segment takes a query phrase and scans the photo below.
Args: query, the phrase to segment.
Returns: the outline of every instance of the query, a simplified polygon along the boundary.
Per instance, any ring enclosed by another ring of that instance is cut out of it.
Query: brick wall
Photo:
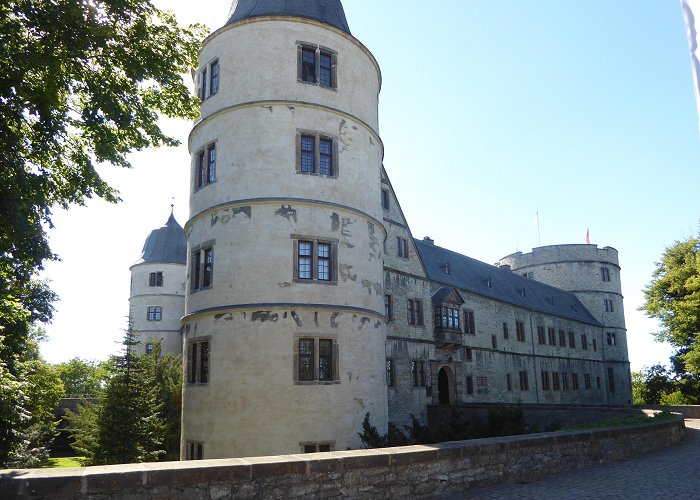
[[[590,431],[547,433],[375,450],[343,451],[317,454],[150,464],[139,464],[71,469],[41,469],[0,472],[0,498],[68,500],[87,497],[97,500],[111,498],[167,499],[302,498],[341,496],[349,498],[394,498],[464,491],[471,487],[508,481],[531,480],[541,476],[590,464],[619,460],[676,444],[684,438],[684,423],[680,416],[674,420],[649,425]]]

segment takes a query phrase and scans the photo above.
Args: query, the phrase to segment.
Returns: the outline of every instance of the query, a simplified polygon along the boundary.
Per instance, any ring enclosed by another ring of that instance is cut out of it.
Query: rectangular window
[[[389,210],[390,208],[389,194],[388,190],[382,188],[381,193],[381,204],[383,209],[385,210]]]
[[[309,45],[299,45],[298,74],[298,80],[305,83],[318,85],[325,88],[336,88],[336,73],[337,59],[336,54],[331,51],[321,49],[317,46]]]
[[[563,373],[561,374],[562,382],[562,387],[564,391],[569,390],[569,380],[568,373]]]
[[[601,388],[601,379],[598,375],[596,378],[597,384],[597,389],[600,390]]]
[[[397,253],[398,257],[407,258],[409,257],[408,248],[408,243],[407,239],[399,237],[397,237]]]
[[[601,267],[601,280],[604,282],[609,282],[610,280],[610,273],[608,268],[606,267]]]
[[[320,86],[330,88],[334,87],[332,76],[333,76],[332,65],[332,55],[326,52],[320,51],[319,55],[320,69]]]
[[[542,371],[541,374],[542,389],[545,390],[550,390],[550,385],[549,372],[545,371]]]
[[[312,453],[329,452],[335,450],[335,442],[325,442],[321,443],[300,443],[301,447],[303,453]]]
[[[546,343],[545,327],[541,325],[537,326],[538,343],[541,345],[547,344]]]
[[[422,360],[413,360],[411,363],[412,375],[413,383],[414,387],[425,387],[425,362]]]
[[[615,332],[607,332],[607,344],[611,346],[615,346],[616,344],[616,336]]]
[[[492,335],[492,347],[493,349],[497,349],[497,337],[496,335]]]
[[[216,181],[216,164],[217,158],[216,149],[216,145],[212,143],[208,145],[197,153],[196,157],[195,176],[195,184],[196,188],[201,188],[206,184],[210,184]]]
[[[516,321],[516,333],[517,341],[524,342],[525,342],[525,330],[524,323],[521,321]]]
[[[386,361],[386,380],[388,387],[395,387],[395,373],[394,360],[387,358]]]
[[[385,294],[384,302],[385,308],[385,314],[387,321],[392,321],[393,319],[393,309],[392,296],[388,294]]]
[[[201,71],[200,82],[200,89],[199,97],[202,102],[206,99],[207,91],[207,69],[205,68]]]
[[[211,183],[215,181],[216,177],[216,145],[210,145],[207,149],[207,183]]]
[[[466,391],[468,395],[472,395],[474,391],[473,383],[473,379],[471,375],[470,375],[466,377]]]
[[[162,317],[162,307],[160,306],[148,306],[147,309],[147,320],[150,321],[161,321]]]
[[[585,375],[584,373],[584,380],[585,388],[586,390],[590,390],[592,386],[591,382],[591,378],[590,374],[586,373]]]
[[[566,347],[567,343],[566,338],[566,334],[565,330],[561,329],[559,331],[559,346],[562,347]]]
[[[609,392],[614,394],[615,390],[615,383],[614,370],[613,368],[609,368],[607,369],[608,375],[608,380]]]
[[[187,356],[187,382],[191,384],[202,383],[200,384],[208,383],[209,375],[209,359],[210,347],[208,339],[203,341],[191,341],[188,343]]]
[[[335,253],[338,246],[334,243],[321,241],[297,240],[295,243],[295,279],[312,282],[334,282],[336,273]]]
[[[408,312],[408,323],[412,325],[423,325],[423,313],[422,300],[418,299],[408,299],[407,303],[408,307],[407,314]]]
[[[604,299],[604,306],[605,312],[614,312],[613,301],[612,299]]]
[[[460,331],[459,316],[459,308],[447,306],[437,306],[434,308],[435,322],[435,328],[442,328]]]
[[[476,335],[474,311],[464,311],[464,328],[466,334]]]
[[[575,337],[574,332],[570,331],[568,332],[569,342],[569,347],[573,349],[574,348],[576,347],[575,341]]]
[[[579,383],[578,374],[576,373],[572,373],[572,386],[573,390],[579,390]]]
[[[597,342],[595,338],[593,340],[593,348],[594,352],[597,352]]]
[[[209,94],[211,96],[217,95],[219,88],[219,65],[218,60],[211,63],[210,66]]]
[[[560,374],[557,372],[552,372],[552,384],[553,390],[557,391],[561,389],[560,380]]]
[[[465,348],[465,358],[467,362],[471,362],[473,359],[473,350],[470,348]]]
[[[202,277],[202,287],[204,288],[208,287],[212,285],[213,267],[213,250],[211,247],[203,249],[203,253],[204,263]]]
[[[147,343],[145,347],[145,353],[148,355],[152,354],[155,346],[154,345],[153,343]]]
[[[311,173],[315,172],[315,137],[313,136],[301,135],[301,162],[300,169],[302,173]]]
[[[556,336],[555,329],[552,327],[548,327],[548,339],[549,345],[556,346]]]
[[[587,350],[588,349],[588,345],[587,338],[586,334],[581,334],[581,347],[583,350]]]
[[[520,390],[522,391],[529,390],[528,376],[527,372],[523,370],[519,372],[519,380]]]
[[[319,175],[333,176],[333,141],[325,138],[319,138]]]
[[[308,83],[316,84],[316,50],[311,48],[302,48],[301,73],[301,80]]]
[[[190,274],[191,280],[191,290],[193,291],[213,286],[213,247],[208,246],[206,247],[197,249],[192,253]]]
[[[315,348],[314,350],[315,343],[314,339],[304,338],[300,338],[298,341],[298,381],[314,381],[315,379],[314,363],[315,355]]]
[[[511,374],[506,374],[506,381],[507,391],[512,391],[512,381]]]
[[[151,272],[149,275],[149,286],[152,287],[162,287],[163,285],[163,273],[161,272]]]
[[[296,382],[331,382],[339,380],[338,375],[337,363],[338,357],[338,346],[333,339],[315,338],[298,338],[295,355]]]
[[[199,442],[191,441],[186,441],[186,460],[203,460],[203,443]]]
[[[503,324],[503,337],[504,339],[508,339],[509,337],[508,324],[509,323],[505,322]]]

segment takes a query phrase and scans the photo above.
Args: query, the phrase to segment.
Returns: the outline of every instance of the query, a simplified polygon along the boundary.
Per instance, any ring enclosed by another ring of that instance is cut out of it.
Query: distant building
[[[369,50],[351,35],[340,0],[297,1],[241,0],[232,4],[230,21],[203,41],[196,78],[202,113],[190,136],[191,172],[190,218],[184,227],[188,242],[185,302],[182,325],[185,366],[181,452],[183,460],[336,450],[360,447],[358,432],[366,412],[381,433],[389,422],[408,424],[412,414],[425,423],[428,405],[467,403],[629,404],[631,389],[617,251],[588,245],[559,245],[506,256],[494,267],[436,245],[431,239],[414,239],[382,164],[383,145],[378,133],[379,66]],[[151,324],[150,307],[161,304],[151,284],[153,274],[163,270],[163,317],[168,296],[174,311],[182,298],[184,249],[163,268],[163,258],[149,255],[167,253],[156,234],[177,223],[172,219],[146,242],[142,262],[132,268],[132,313],[145,333],[166,336],[160,329],[145,330]],[[170,324],[167,338],[177,339],[179,324]]]
[[[182,353],[181,321],[185,307],[185,284],[187,249],[187,242],[183,229],[177,222],[172,212],[165,225],[152,231],[146,239],[140,258],[131,268],[130,305],[130,323],[140,344],[138,348],[144,352],[150,353],[156,341],[161,341],[162,352]]]

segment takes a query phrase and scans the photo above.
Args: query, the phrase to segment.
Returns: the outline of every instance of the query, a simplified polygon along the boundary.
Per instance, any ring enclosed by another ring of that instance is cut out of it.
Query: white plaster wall
[[[220,66],[220,89],[218,94],[204,101],[201,109],[203,119],[222,108],[248,102],[267,100],[281,100],[315,103],[344,111],[367,123],[374,131],[378,131],[378,98],[381,82],[379,67],[371,54],[357,39],[327,25],[299,18],[264,18],[254,19],[221,28],[205,41],[199,57],[200,70],[217,58]],[[319,45],[337,53],[337,89],[328,89],[314,85],[297,82],[297,42]]]
[[[145,344],[150,340],[162,340],[162,353],[170,353],[177,354],[181,353],[180,321],[185,312],[185,279],[186,269],[185,265],[167,263],[144,263],[131,266],[130,315],[138,339],[142,344],[139,349],[145,350]],[[148,306],[162,306],[162,321],[147,321],[147,310]],[[149,276],[151,272],[163,272],[163,287],[149,287]]]
[[[358,436],[365,413],[370,412],[372,420],[383,433],[386,429],[387,409],[384,379],[384,324],[380,318],[341,312],[331,321],[332,312],[307,309],[294,309],[299,324],[294,320],[290,309],[272,309],[268,321],[253,320],[254,309],[193,318],[187,325],[186,340],[211,337],[210,382],[203,385],[184,384],[183,440],[203,441],[205,459],[301,452],[301,442],[334,441],[336,450],[361,447]],[[301,385],[294,383],[293,350],[297,335],[338,339],[340,383]]]

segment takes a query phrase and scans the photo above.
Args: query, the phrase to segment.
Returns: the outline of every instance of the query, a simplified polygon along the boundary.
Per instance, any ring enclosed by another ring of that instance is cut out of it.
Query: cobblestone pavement
[[[535,499],[539,500],[560,499],[700,499],[700,420],[686,419],[687,438],[684,443],[637,458],[624,461],[589,466],[573,471],[557,474],[525,484],[505,484],[497,486],[478,488],[462,493],[436,497],[443,500],[470,499]]]

